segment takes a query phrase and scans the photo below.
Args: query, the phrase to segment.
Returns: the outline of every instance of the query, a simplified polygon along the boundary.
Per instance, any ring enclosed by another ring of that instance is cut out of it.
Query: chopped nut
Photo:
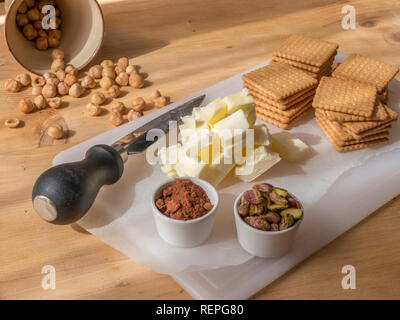
[[[59,70],[64,70],[65,68],[65,64],[63,59],[55,59],[51,65],[51,69],[53,72],[57,72]]]
[[[113,124],[115,126],[120,126],[124,121],[122,115],[119,113],[112,112],[110,119],[111,124]]]
[[[105,102],[106,98],[104,94],[100,92],[95,92],[92,96],[90,101],[92,102],[90,103],[97,105],[101,105]]]
[[[97,84],[93,77],[89,75],[87,75],[82,79],[81,84],[84,88],[88,89],[92,89],[96,87]]]
[[[143,113],[132,110],[130,110],[127,116],[128,121],[132,121],[136,120],[142,116],[142,114]]]
[[[62,61],[65,57],[65,55],[63,51],[59,49],[54,49],[52,52],[52,58],[53,60],[62,59]]]
[[[102,75],[103,67],[99,65],[94,65],[96,66],[92,66],[89,70],[89,75],[96,79],[101,79],[102,77]]]
[[[57,89],[56,85],[52,84],[47,84],[43,87],[42,91],[42,95],[46,98],[52,98],[56,96],[57,94]]]
[[[116,85],[112,85],[107,91],[109,96],[112,98],[117,98],[119,97],[121,93],[120,88]]]
[[[67,95],[69,94],[70,86],[69,86],[64,82],[60,82],[57,86],[57,90],[58,94],[62,96]]]
[[[114,64],[112,60],[103,60],[101,63],[101,65],[103,68],[108,67],[114,67]]]
[[[116,77],[116,73],[114,67],[104,67],[102,72],[102,76],[104,77],[108,77],[114,80]]]
[[[59,125],[56,125],[49,127],[47,131],[47,134],[51,137],[55,139],[59,139],[63,138],[64,134],[64,132],[63,128]]]
[[[99,83],[100,87],[106,90],[108,90],[113,84],[114,86],[114,80],[108,77],[103,77],[100,81]]]
[[[30,99],[23,99],[19,101],[18,105],[18,109],[23,113],[28,113],[32,112],[35,108],[34,104],[33,103]]]
[[[64,82],[70,87],[76,83],[78,82],[78,80],[76,76],[72,74],[68,73],[67,73],[65,77]]]
[[[20,91],[20,90],[22,86],[20,82],[16,80],[12,79],[10,79],[6,81],[5,85],[5,89],[10,92],[15,92],[13,93]]]
[[[53,109],[57,109],[61,107],[62,103],[62,99],[58,97],[56,97],[54,98],[48,99],[48,105]]]
[[[155,107],[160,109],[161,108],[162,108],[168,105],[170,102],[168,98],[164,96],[154,99],[153,104],[154,102]]]
[[[43,51],[48,49],[49,45],[48,39],[49,38],[40,36],[41,37],[37,37],[36,40],[35,45],[38,50],[42,50]]]
[[[120,73],[119,73],[115,80],[116,83],[121,86],[128,86],[129,84],[129,76],[126,72],[122,72]]]
[[[37,96],[42,94],[42,88],[44,87],[37,86],[33,86],[32,89],[32,95]]]
[[[143,87],[145,83],[143,77],[141,75],[134,73],[132,73],[129,78],[129,82],[130,86],[134,87],[135,88],[141,88]]]
[[[111,106],[111,109],[112,113],[117,113],[122,115],[127,113],[127,110],[125,106],[122,102],[118,101],[114,101]]]
[[[38,33],[36,29],[34,28],[32,24],[26,24],[23,28],[23,33],[26,39],[27,39],[31,41],[35,39],[37,37]]]
[[[5,126],[9,128],[15,128],[19,127],[20,123],[20,120],[16,118],[12,118],[14,119],[7,119],[4,123]]]
[[[44,78],[45,77],[35,77],[32,82],[32,86],[41,87],[43,87],[46,83],[46,82]]]
[[[47,102],[44,96],[43,95],[39,95],[34,98],[33,102],[37,109],[45,109],[47,106]]]
[[[85,89],[78,83],[74,83],[71,87],[69,91],[69,95],[73,97],[78,98],[82,96],[85,91]]]
[[[86,108],[88,115],[92,116],[96,116],[100,115],[102,110],[101,107],[95,104],[91,103],[90,103],[88,104],[87,104]]]
[[[117,65],[118,66],[120,67],[125,71],[129,64],[129,59],[126,57],[122,57],[118,60]]]
[[[146,104],[145,100],[141,97],[136,97],[138,98],[133,99],[132,103],[132,107],[134,111],[141,112],[146,108]]]

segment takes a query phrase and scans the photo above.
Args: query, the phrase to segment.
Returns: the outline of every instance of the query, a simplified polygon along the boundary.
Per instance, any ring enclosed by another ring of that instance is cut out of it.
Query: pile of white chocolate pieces
[[[217,99],[205,107],[193,109],[192,115],[181,118],[183,123],[179,128],[179,137],[180,143],[167,147],[161,148],[158,154],[162,171],[172,178],[183,177],[193,177],[205,180],[216,186],[234,169],[235,176],[245,182],[251,182],[268,170],[281,160],[280,155],[270,149],[271,142],[268,128],[263,124],[256,124],[256,114],[254,101],[245,88],[239,93],[221,99]],[[281,152],[283,146],[276,141],[275,145],[279,145]]]

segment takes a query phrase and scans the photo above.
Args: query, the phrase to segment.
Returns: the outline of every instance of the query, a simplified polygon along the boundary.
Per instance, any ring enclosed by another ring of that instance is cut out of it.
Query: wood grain
[[[270,58],[274,49],[287,36],[293,33],[305,33],[339,43],[341,52],[364,54],[395,65],[400,65],[400,2],[393,0],[376,1],[256,0],[186,0],[118,1],[100,1],[105,14],[107,34],[104,45],[97,60],[128,56],[148,74],[153,86],[140,90],[127,90],[121,101],[128,102],[139,95],[146,97],[155,87],[176,100],[211,85]],[[26,90],[20,94],[9,94],[1,87],[0,97],[0,299],[190,299],[189,295],[168,276],[157,274],[137,264],[76,226],[54,226],[41,221],[33,211],[30,199],[32,185],[39,174],[50,166],[52,158],[59,152],[112,128],[106,113],[97,119],[85,116],[84,107],[89,98],[66,99],[67,106],[53,112],[46,110],[27,115],[19,114],[15,106],[21,97],[30,97],[30,92]],[[349,231],[254,296],[253,299],[326,299],[330,298],[351,299],[400,299],[400,253],[397,246],[400,241],[400,198],[396,198]],[[40,128],[55,115],[65,120],[70,132],[67,143],[40,147]],[[16,63],[5,46],[4,35],[1,29],[0,42],[0,82],[23,71]],[[346,264],[353,264],[357,270],[357,289],[345,291],[341,287],[341,267]],[[49,263],[57,269],[57,289],[44,291],[41,287],[41,268]],[[357,9],[357,29],[345,31],[341,27],[341,7],[351,4]],[[5,120],[14,116],[24,121],[24,127],[11,130],[1,125]],[[0,21],[3,30],[4,15]]]

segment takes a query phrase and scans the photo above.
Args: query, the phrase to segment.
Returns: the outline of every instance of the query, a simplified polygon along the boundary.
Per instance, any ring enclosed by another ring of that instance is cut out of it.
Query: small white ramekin
[[[155,201],[161,197],[162,190],[169,185],[173,183],[177,179],[171,179],[158,186],[155,191],[151,201],[151,206],[153,210],[153,214],[157,230],[161,238],[168,243],[177,247],[195,247],[206,241],[209,237],[211,233],[215,219],[219,203],[219,197],[215,188],[207,182],[203,180],[194,178],[187,177],[178,179],[188,179],[197,185],[204,189],[210,200],[213,205],[213,209],[205,215],[199,218],[185,221],[173,219],[166,216],[155,206]]]
[[[264,231],[253,228],[245,222],[239,214],[237,209],[242,196],[241,193],[234,202],[234,213],[238,238],[240,244],[244,250],[255,256],[265,258],[272,258],[284,255],[291,247],[294,241],[298,229],[304,217],[304,209],[300,202],[290,193],[290,196],[297,200],[303,212],[301,219],[297,221],[293,227],[280,231]]]

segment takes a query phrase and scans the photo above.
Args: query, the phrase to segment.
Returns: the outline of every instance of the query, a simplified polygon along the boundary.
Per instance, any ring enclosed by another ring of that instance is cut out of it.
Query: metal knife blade
[[[170,123],[173,120],[177,125],[181,124],[181,117],[191,114],[192,110],[196,107],[199,107],[205,99],[205,95],[202,95],[191,100],[151,121],[121,139],[112,145],[115,148],[121,153],[121,148],[128,154],[137,154],[143,152],[161,137],[169,132],[171,128]],[[148,133],[150,130],[154,131],[154,137],[148,137]]]

